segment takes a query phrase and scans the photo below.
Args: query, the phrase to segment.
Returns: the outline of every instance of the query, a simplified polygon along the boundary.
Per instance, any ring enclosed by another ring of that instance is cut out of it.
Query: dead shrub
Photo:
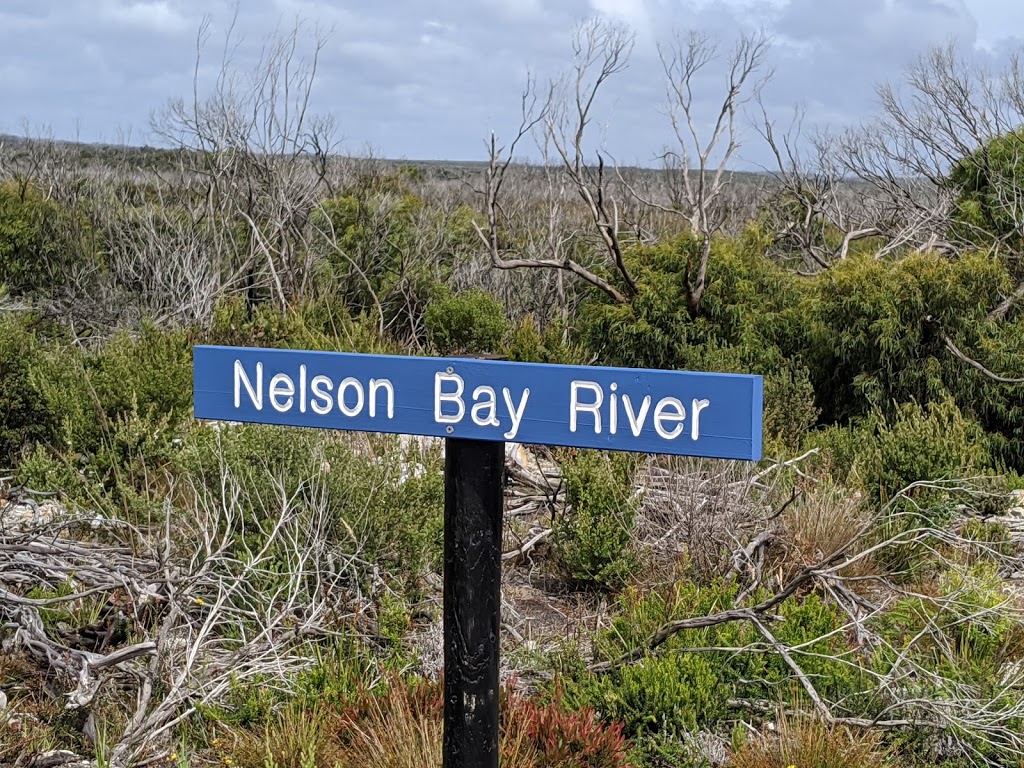
[[[843,548],[862,535],[870,521],[871,513],[866,503],[860,496],[833,484],[824,481],[804,493],[785,509],[781,517],[782,524],[795,550],[789,557],[790,565],[795,571],[819,562]],[[850,577],[864,576],[878,572],[870,556],[865,556],[842,570],[839,575]],[[855,555],[857,550],[850,550],[849,555]]]
[[[882,748],[880,735],[870,731],[852,731],[846,727],[825,723],[815,717],[788,715],[780,711],[774,733],[766,732],[742,745],[734,754],[731,765],[735,768],[777,768],[789,766],[804,768],[881,768],[888,765],[886,751]]]
[[[731,554],[739,541],[753,535],[760,528],[767,513],[764,507],[754,496],[758,485],[753,468],[741,462],[661,457],[650,461],[637,478],[642,501],[636,517],[635,537],[651,564],[650,574],[675,574],[681,561],[692,576],[702,581],[724,574],[731,564]]]

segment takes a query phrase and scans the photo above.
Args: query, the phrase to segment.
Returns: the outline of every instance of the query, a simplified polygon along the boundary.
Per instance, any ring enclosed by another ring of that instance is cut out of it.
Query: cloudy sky
[[[671,137],[662,109],[664,88],[656,46],[674,31],[701,30],[728,47],[738,30],[764,30],[773,40],[769,63],[776,74],[765,92],[767,104],[779,121],[786,121],[795,105],[803,105],[812,123],[837,126],[867,119],[875,108],[874,85],[882,80],[896,80],[908,62],[930,46],[952,40],[981,58],[998,59],[1024,43],[1024,4],[1019,0],[432,0],[113,0],[1,0],[0,17],[0,133],[47,130],[59,138],[158,144],[150,120],[172,97],[191,97],[197,32],[208,17],[209,35],[200,72],[200,89],[207,88],[217,70],[228,25],[237,12],[231,70],[241,78],[252,73],[266,39],[302,23],[329,32],[314,88],[313,111],[334,114],[344,151],[359,152],[370,146],[381,156],[411,159],[482,159],[484,138],[493,130],[502,136],[518,125],[519,94],[530,70],[543,79],[558,74],[571,62],[571,32],[579,21],[598,14],[630,25],[637,37],[628,69],[615,77],[603,94],[592,136],[594,147],[605,145],[620,162],[648,164]],[[755,166],[765,155],[755,133],[747,132],[740,164]],[[717,94],[722,73],[714,71],[698,90],[709,99]],[[701,104],[710,116],[711,100]],[[301,50],[312,51],[309,37]]]

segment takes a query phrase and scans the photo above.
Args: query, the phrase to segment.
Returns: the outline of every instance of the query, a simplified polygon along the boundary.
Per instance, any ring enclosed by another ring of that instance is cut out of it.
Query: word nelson
[[[345,417],[394,420],[396,411],[396,388],[389,378],[369,378],[365,380],[350,376],[337,381],[323,374],[310,375],[306,365],[299,365],[297,377],[280,371],[265,379],[263,362],[257,362],[252,376],[236,358],[233,373],[234,408],[240,409],[245,399],[259,412],[267,406],[281,414],[293,412],[323,416],[339,414]],[[569,382],[566,410],[557,416],[566,420],[571,434],[591,430],[596,434],[616,435],[627,430],[638,438],[648,425],[663,440],[674,440],[685,434],[688,417],[690,440],[699,439],[701,412],[710,406],[710,400],[693,398],[688,409],[681,399],[669,396],[658,399],[621,392],[617,383],[605,385],[586,380],[573,380]],[[499,428],[506,440],[515,440],[524,422],[530,422],[530,387],[514,391],[508,387],[497,388],[486,385],[469,388],[463,377],[449,370],[434,372],[431,403],[401,403],[405,408],[432,414],[434,424],[446,426],[448,432],[467,420],[478,427]],[[550,421],[550,411],[534,418]]]

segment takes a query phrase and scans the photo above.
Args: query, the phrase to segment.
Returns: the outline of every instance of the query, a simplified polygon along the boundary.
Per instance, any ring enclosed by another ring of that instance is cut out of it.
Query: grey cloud
[[[248,0],[239,6],[236,32],[241,42],[232,62],[242,74],[255,68],[261,43],[276,30],[288,30],[297,17],[331,31],[318,71],[314,109],[334,114],[350,151],[371,143],[383,155],[416,158],[481,158],[483,138],[493,129],[505,134],[518,124],[519,95],[529,69],[542,78],[555,75],[570,63],[570,34],[575,23],[596,12],[637,25],[637,43],[629,69],[610,82],[595,115],[592,149],[603,141],[620,162],[650,162],[671,136],[660,107],[665,96],[655,43],[675,29],[703,29],[727,49],[738,30],[762,27],[775,39],[771,62],[777,73],[766,94],[769,106],[784,120],[796,103],[807,103],[812,119],[834,123],[854,123],[873,110],[875,82],[896,78],[905,65],[928,46],[954,38],[971,47],[978,39],[978,26],[963,0],[557,0],[436,0],[428,5],[408,0],[372,5],[352,0]],[[115,139],[118,128],[131,127],[133,141],[154,141],[148,132],[149,116],[170,98],[190,93],[197,31],[207,13],[212,19],[202,76],[208,83],[219,65],[219,47],[234,6],[227,0],[6,0],[0,9],[0,131],[18,132],[22,116],[37,124],[49,123],[57,135],[71,136],[80,125],[82,139]],[[710,108],[722,85],[720,69],[698,84],[698,95]],[[752,138],[744,149],[747,164],[757,164],[760,150]],[[1014,31],[1024,34],[1024,19],[1019,19]]]

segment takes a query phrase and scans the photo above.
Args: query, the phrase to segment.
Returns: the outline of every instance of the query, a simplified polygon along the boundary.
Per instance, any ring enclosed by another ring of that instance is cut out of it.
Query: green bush
[[[48,408],[37,387],[32,375],[42,353],[41,346],[25,322],[14,317],[0,318],[0,466],[10,466],[22,448],[35,442],[52,439],[58,414]]]
[[[433,347],[443,354],[463,354],[495,351],[499,348],[509,326],[504,308],[494,296],[480,289],[471,289],[458,294],[451,294],[438,298],[427,307],[424,317],[428,340]]]
[[[204,338],[205,343],[221,345],[388,354],[398,354],[401,350],[399,344],[381,334],[378,320],[366,313],[353,318],[339,301],[329,298],[306,301],[284,312],[274,304],[262,303],[250,307],[242,297],[223,297],[215,307],[212,323]]]
[[[639,499],[634,490],[634,478],[638,460],[630,454],[584,450],[569,453],[562,464],[567,506],[564,515],[555,522],[553,539],[558,563],[564,575],[575,584],[606,589],[622,586],[636,565],[631,548],[632,536]]]
[[[1019,161],[1024,144],[1024,133],[1018,130],[995,137],[971,154],[958,161],[950,171],[949,180],[958,191],[954,212],[954,232],[957,237],[980,246],[990,245],[1003,240],[1011,249],[1019,250],[1020,234],[1014,206],[1007,204],[1007,200],[1013,200],[1024,183]]]
[[[970,478],[982,474],[991,467],[986,435],[977,423],[964,417],[953,401],[946,400],[922,407],[914,403],[901,404],[894,417],[887,419],[877,414],[861,427],[860,444],[852,469],[853,476],[858,479],[877,503],[885,504],[896,494],[916,482]],[[944,495],[923,487],[909,493],[924,506],[939,500]]]
[[[0,183],[0,274],[8,288],[15,294],[45,293],[72,277],[74,268],[85,263],[89,255],[84,243],[88,228],[79,212],[69,210],[29,185],[23,189],[11,182]]]
[[[582,336],[603,364],[645,368],[755,374],[764,376],[764,441],[767,452],[784,454],[795,449],[818,417],[810,375],[801,358],[806,349],[805,320],[798,309],[807,287],[764,255],[763,246],[750,238],[714,240],[701,314],[693,320],[685,310],[687,294],[685,268],[688,251],[698,242],[691,234],[654,246],[637,247],[630,251],[630,267],[638,284],[638,295],[626,305],[596,301],[584,306]]]
[[[710,627],[690,630],[674,634],[650,656],[598,675],[566,664],[566,696],[571,705],[593,706],[607,718],[622,721],[630,739],[654,733],[680,739],[699,729],[719,727],[731,714],[729,699],[775,700],[797,689],[793,673],[779,653],[757,651],[765,639],[749,622],[726,622]],[[843,635],[837,631],[845,622],[839,611],[811,593],[803,600],[784,604],[780,612],[783,620],[770,624],[778,642],[802,649],[793,655],[824,697],[855,707],[860,678],[858,669],[842,658],[848,654]],[[731,608],[740,588],[719,582],[707,586],[678,582],[668,588],[643,594],[629,589],[621,597],[612,627],[599,636],[594,647],[596,660],[615,660],[626,652],[644,645],[648,637],[667,623],[686,618],[713,614]]]
[[[360,561],[394,578],[399,585],[411,589],[425,568],[438,569],[442,550],[444,486],[437,451],[424,457],[424,466],[403,464],[394,440],[384,437],[375,451],[379,459],[356,450],[352,439],[346,434],[292,428],[244,424],[231,427],[197,427],[173,462],[174,473],[217,493],[225,470],[239,482],[246,497],[271,505],[281,491],[311,505],[324,505],[331,524],[329,535],[346,552],[359,552]],[[251,511],[255,519],[267,513],[256,505]]]
[[[170,428],[176,428],[192,414],[192,340],[188,333],[163,331],[146,325],[136,335],[122,330],[95,351],[85,352],[56,343],[48,344],[33,371],[33,382],[40,392],[46,407],[58,422],[57,430],[62,450],[85,455],[95,454],[105,442],[109,444],[117,422],[134,415],[147,420],[166,419]]]
[[[465,207],[448,210],[433,207],[408,190],[403,178],[394,177],[382,187],[379,178],[366,187],[353,187],[348,194],[325,201],[316,216],[315,231],[330,234],[322,242],[315,238],[310,250],[320,253],[331,274],[323,292],[337,297],[352,316],[366,315],[380,320],[389,333],[397,339],[422,341],[422,319],[436,292],[471,244],[475,247],[476,235],[472,227],[473,212]]]
[[[582,345],[563,336],[563,328],[556,324],[548,324],[542,333],[538,328],[537,320],[532,315],[528,315],[514,325],[508,334],[502,350],[505,356],[510,360],[519,362],[554,363],[569,365],[582,365],[587,363],[587,354]]]
[[[1019,692],[1008,681],[1016,679],[1024,652],[1024,630],[1005,606],[1013,600],[994,563],[981,559],[968,567],[958,563],[938,574],[933,595],[917,593],[894,602],[888,610],[870,619],[867,627],[886,641],[872,653],[871,664],[876,674],[905,678],[908,660],[931,673],[914,680],[915,696],[924,700],[956,700],[968,695],[993,711],[1008,711],[1019,703]],[[1015,744],[976,730],[962,730],[956,743],[950,743],[944,731],[921,726],[898,734],[896,745],[915,758],[913,766],[935,765],[937,754],[946,753],[942,765],[975,765],[980,757],[989,765],[1012,765],[1021,758]],[[1024,723],[1016,718],[1006,724],[1019,733]]]
[[[1024,443],[1019,425],[1024,417],[1024,390],[991,380],[953,355],[945,342],[948,336],[959,349],[1004,376],[1024,376],[1024,325],[1019,318],[995,323],[986,317],[1014,285],[1005,267],[989,253],[969,252],[954,261],[930,251],[889,262],[867,256],[851,258],[829,270],[826,276],[813,281],[802,305],[807,329],[807,362],[823,421],[844,424],[879,410],[890,418],[901,405],[915,401],[923,406],[951,398],[966,416],[974,419],[993,436],[993,448],[1002,462],[1014,468],[1024,465]]]

